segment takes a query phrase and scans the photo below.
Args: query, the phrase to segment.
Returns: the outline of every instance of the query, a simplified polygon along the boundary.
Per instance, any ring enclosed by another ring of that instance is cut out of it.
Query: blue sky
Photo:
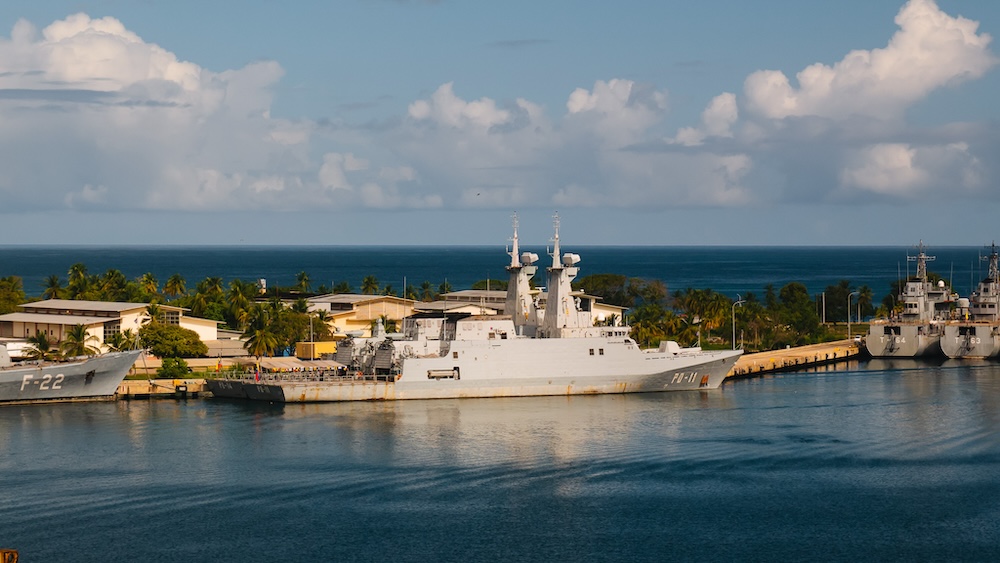
[[[1000,3],[976,0],[760,1],[483,2],[382,0],[327,2],[6,1],[0,13],[0,244],[502,244],[509,235],[511,213],[519,212],[522,241],[544,243],[551,235],[551,215],[560,212],[563,244],[748,245],[915,245],[981,245],[998,238],[995,216],[1000,212],[1000,124],[997,34],[1000,27]]]

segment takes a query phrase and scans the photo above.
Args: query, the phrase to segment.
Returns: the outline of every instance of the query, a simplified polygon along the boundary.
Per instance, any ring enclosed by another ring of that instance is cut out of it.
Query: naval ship
[[[898,298],[903,308],[901,314],[889,319],[878,319],[871,322],[864,344],[872,357],[914,357],[941,354],[941,340],[946,320],[950,317],[950,309],[955,298],[943,280],[935,284],[927,280],[926,263],[936,258],[927,255],[921,240],[916,256],[907,256],[907,261],[917,261],[916,275],[908,279]]]
[[[699,347],[683,348],[673,341],[662,341],[656,349],[644,350],[630,337],[630,326],[595,326],[590,312],[582,311],[571,283],[578,273],[579,254],[561,253],[557,216],[550,265],[547,269],[547,298],[543,308],[529,282],[537,271],[538,254],[519,251],[516,216],[507,275],[509,279],[503,315],[414,315],[404,320],[401,338],[392,338],[379,324],[371,338],[357,338],[339,343],[335,359],[347,369],[332,375],[258,375],[206,380],[214,396],[278,402],[305,402],[504,397],[650,392],[717,389],[743,351],[705,351]]]
[[[991,358],[1000,356],[1000,253],[995,243],[991,245],[989,256],[983,258],[989,261],[987,277],[980,281],[975,292],[967,299],[958,299],[959,321],[950,322],[945,325],[941,345],[943,353],[950,358]]]
[[[17,404],[87,400],[108,400],[113,398],[120,384],[142,351],[133,351],[109,353],[83,359],[60,362],[13,362],[5,345],[0,342],[0,404]]]

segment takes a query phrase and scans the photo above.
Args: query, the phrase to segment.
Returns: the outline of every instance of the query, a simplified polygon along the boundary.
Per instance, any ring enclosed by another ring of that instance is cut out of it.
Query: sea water
[[[190,291],[205,277],[222,277],[225,283],[236,278],[248,281],[266,280],[268,287],[295,285],[298,273],[307,272],[313,288],[346,282],[358,293],[365,276],[375,276],[381,286],[390,285],[400,294],[404,283],[420,287],[426,280],[436,289],[445,281],[455,290],[470,288],[474,282],[488,278],[507,280],[506,266],[511,262],[502,245],[487,247],[282,247],[278,246],[190,247],[88,247],[0,246],[0,277],[20,275],[27,295],[42,295],[45,279],[52,274],[61,278],[64,286],[70,266],[82,262],[91,274],[102,274],[110,269],[119,269],[131,280],[151,272],[162,286],[173,273],[182,275]],[[769,283],[776,291],[789,282],[802,282],[814,296],[845,279],[854,286],[869,285],[879,302],[890,289],[890,284],[915,272],[915,263],[906,259],[917,255],[917,248],[899,247],[578,247],[564,242],[561,250],[581,255],[580,276],[608,273],[664,282],[669,291],[709,288],[733,297],[753,292],[760,297]],[[981,247],[930,248],[927,252],[935,258],[927,267],[948,281],[965,297],[986,274],[986,262],[979,260],[984,251]],[[547,247],[522,243],[521,249],[538,253],[541,268],[551,265]],[[544,286],[544,270],[540,270],[535,282]]]
[[[822,371],[726,382],[719,390],[642,395],[293,405],[273,405],[201,399],[0,407],[0,547],[19,549],[23,561],[383,561],[961,560],[1000,560],[1000,364],[993,362],[926,363],[874,361]],[[206,276],[269,280],[269,284],[292,285],[299,270],[308,272],[315,285],[347,280],[356,289],[367,274],[391,284],[449,281],[456,290],[488,277],[502,278],[508,258],[498,248],[238,247],[159,248],[0,247],[0,276],[21,275],[29,294],[40,294],[43,279],[81,261],[93,274],[120,268],[130,279],[151,271],[162,283],[173,273],[184,275],[190,287]],[[878,300],[891,282],[913,271],[908,248],[577,248],[563,247],[582,256],[581,274],[612,273],[665,281],[669,289],[710,288],[731,295],[800,280],[814,294],[842,279],[872,287]],[[978,247],[930,250],[938,258],[928,268],[950,279],[963,295],[983,275]]]
[[[203,399],[0,407],[0,547],[20,549],[22,561],[540,561],[869,560],[996,561],[1000,548],[1000,364],[985,362],[923,364],[915,361],[873,362],[820,371],[726,382],[719,390],[660,394],[278,405]]]

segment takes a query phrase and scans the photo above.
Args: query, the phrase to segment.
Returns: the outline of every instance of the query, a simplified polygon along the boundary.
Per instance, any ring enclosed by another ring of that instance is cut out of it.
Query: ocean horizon
[[[93,275],[117,268],[132,280],[150,271],[162,285],[173,273],[183,276],[189,288],[208,276],[222,277],[226,283],[233,279],[254,280],[265,279],[269,287],[294,285],[299,271],[308,273],[313,289],[347,281],[356,292],[365,276],[374,275],[382,285],[391,284],[398,292],[404,283],[418,286],[426,281],[437,287],[446,280],[454,290],[467,289],[479,279],[505,279],[510,258],[505,247],[494,245],[401,246],[261,245],[1,245],[0,250],[0,276],[21,276],[26,293],[34,298],[42,294],[45,277],[55,274],[64,280],[71,265],[82,262]],[[709,288],[732,297],[752,292],[760,296],[769,283],[777,289],[790,282],[802,282],[812,295],[820,293],[828,286],[847,279],[853,286],[869,285],[878,299],[889,291],[891,283],[913,273],[916,247],[876,246],[579,246],[562,243],[561,251],[578,253],[582,258],[579,277],[608,273],[664,282],[669,290]],[[986,274],[984,247],[948,246],[925,249],[935,260],[928,263],[928,270],[943,276],[961,295],[968,295]],[[545,254],[552,246],[521,243],[520,250],[538,253],[543,268],[552,260]]]

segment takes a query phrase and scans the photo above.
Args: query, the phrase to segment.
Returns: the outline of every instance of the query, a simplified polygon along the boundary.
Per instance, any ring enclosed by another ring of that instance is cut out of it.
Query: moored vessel
[[[991,358],[1000,356],[1000,252],[994,242],[991,246],[989,255],[983,258],[989,261],[988,274],[978,285],[976,291],[967,299],[960,299],[958,305],[959,320],[946,323],[941,343],[942,352],[950,358]]]
[[[916,275],[907,279],[898,298],[902,312],[888,319],[878,319],[871,322],[864,344],[870,355],[874,357],[914,357],[940,354],[942,337],[945,323],[950,317],[950,310],[955,298],[943,280],[935,283],[928,280],[926,262],[934,260],[934,256],[928,256],[921,241],[916,256],[907,256],[907,261],[916,261]]]
[[[415,315],[404,320],[401,338],[393,338],[377,327],[371,338],[358,338],[339,343],[336,358],[347,369],[338,373],[251,376],[207,380],[215,396],[279,402],[300,402],[532,396],[648,392],[718,388],[739,356],[741,350],[707,351],[697,348],[682,348],[672,341],[662,342],[655,350],[642,350],[630,336],[630,326],[595,326],[589,312],[579,310],[578,299],[570,284],[578,272],[579,255],[561,252],[557,217],[551,264],[547,269],[547,293],[544,307],[539,306],[538,291],[531,289],[530,280],[537,270],[538,254],[519,251],[516,218],[508,271],[509,277],[504,315]]]
[[[118,352],[60,362],[41,361],[13,362],[4,344],[0,343],[0,405],[85,400],[109,400],[113,398],[120,384],[142,351]]]

